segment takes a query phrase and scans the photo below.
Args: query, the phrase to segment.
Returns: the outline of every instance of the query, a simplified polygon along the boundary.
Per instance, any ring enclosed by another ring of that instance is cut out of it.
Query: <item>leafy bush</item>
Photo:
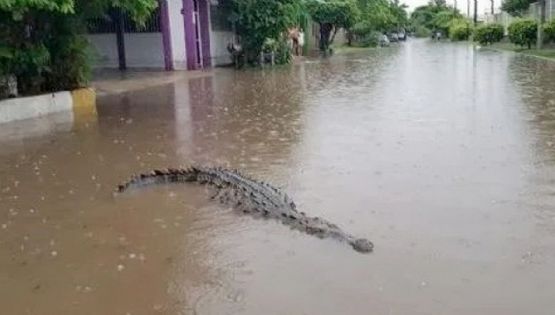
[[[15,50],[13,59],[10,67],[12,74],[16,76],[18,84],[18,91],[25,94],[35,94],[48,89],[43,89],[42,87],[45,81],[45,77],[48,71],[50,71],[51,55],[49,51],[45,45],[41,43],[34,45],[28,45],[27,47]]]
[[[363,37],[371,33],[374,29],[371,23],[367,21],[362,21],[353,25],[353,26],[350,30],[353,35]]]
[[[454,41],[462,41],[466,40],[470,37],[471,31],[471,26],[469,22],[465,19],[456,19],[451,22],[451,23],[449,27],[449,35],[451,40]]]
[[[287,40],[279,40],[276,49],[276,58],[275,62],[278,64],[285,64],[289,63],[292,59],[291,48]]]
[[[363,47],[377,46],[379,38],[376,36],[376,32],[372,24],[366,21],[364,21],[355,24],[351,29],[351,34],[355,42],[359,45]]]
[[[431,36],[431,30],[421,25],[419,25],[415,27],[414,33],[416,37],[420,38],[427,37]]]
[[[92,54],[87,40],[82,35],[85,31],[82,21],[73,16],[61,15],[56,16],[52,15],[53,18],[50,26],[51,32],[56,35],[45,41],[45,45],[51,53],[51,63],[48,70],[45,74],[44,89],[49,90],[72,89],[84,86],[89,81],[91,69],[90,65],[92,58]]]
[[[530,50],[532,45],[536,40],[537,32],[537,22],[531,19],[521,19],[515,21],[509,25],[508,29],[509,35],[509,40],[514,44],[522,46],[527,46]]]
[[[488,45],[502,40],[504,36],[504,30],[502,25],[498,24],[484,24],[486,25],[481,25],[476,28],[474,34],[474,40],[483,45]]]
[[[33,18],[31,31],[26,31],[29,27],[29,21],[23,19],[15,18],[6,24],[0,23],[0,27],[7,36],[2,50],[8,54],[3,53],[0,59],[0,74],[13,75],[17,78],[18,93],[23,94],[36,94],[41,92],[73,89],[84,85],[88,82],[90,71],[90,63],[88,43],[80,31],[82,22],[75,16],[53,12],[49,13],[39,11],[26,13]],[[25,32],[30,32],[26,37]]]
[[[447,11],[442,11],[436,14],[432,20],[432,24],[434,29],[440,31],[447,36],[449,36],[449,31],[452,21],[462,19],[462,17],[460,13],[451,10]]]
[[[291,49],[288,43],[285,39],[276,40],[268,38],[264,43],[262,47],[262,52],[266,54],[274,53],[275,60],[273,61],[277,64],[285,64],[290,62],[291,58]]]
[[[381,32],[373,31],[367,34],[358,41],[359,45],[363,47],[376,47],[379,43],[381,37],[383,36]]]
[[[319,24],[320,32],[320,51],[327,51],[333,42],[335,34],[339,28],[350,29],[356,22],[360,14],[360,12],[354,0],[309,0],[307,3],[307,9],[312,19]]]
[[[90,62],[88,44],[83,34],[83,27],[86,17],[95,15],[104,14],[115,7],[119,8],[127,12],[138,22],[144,21],[157,4],[156,0],[126,1],[92,0],[84,1],[62,0],[18,1],[0,1],[0,77],[16,79],[18,92],[23,95],[70,89],[82,86],[87,83],[90,70]]]
[[[544,29],[544,38],[546,42],[551,42],[555,41],[555,19],[552,20],[545,24]]]
[[[356,0],[358,7],[361,12],[361,19],[371,26],[373,30],[380,31],[389,31],[396,27],[407,24],[408,20],[405,6],[398,1],[378,0]]]
[[[11,60],[12,60],[14,56],[13,55],[12,49],[6,46],[0,46],[0,76],[9,74],[10,72],[8,68],[11,64]]]
[[[296,24],[300,15],[300,2],[297,0],[266,0],[262,1],[242,0],[235,0],[232,2],[233,8],[233,14],[237,29],[237,31],[241,38],[243,48],[249,62],[257,62],[259,55],[263,48],[265,41],[269,39],[279,41],[282,35],[290,27]]]
[[[501,5],[502,10],[508,13],[512,16],[522,16],[528,9],[532,1],[530,0],[503,0],[502,3],[502,7]]]

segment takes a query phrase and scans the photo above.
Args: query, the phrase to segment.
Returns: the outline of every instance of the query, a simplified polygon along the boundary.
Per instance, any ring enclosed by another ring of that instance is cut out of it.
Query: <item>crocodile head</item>
[[[350,243],[353,248],[354,249],[359,252],[364,253],[372,252],[374,246],[373,243],[366,239],[361,238],[357,239],[356,239]]]

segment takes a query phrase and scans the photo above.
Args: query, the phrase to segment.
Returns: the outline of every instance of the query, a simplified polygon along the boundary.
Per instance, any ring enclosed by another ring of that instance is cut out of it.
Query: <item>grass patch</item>
[[[540,50],[534,48],[530,49],[525,48],[506,42],[502,42],[500,43],[496,43],[489,46],[484,46],[484,48],[488,48],[492,49],[510,51],[527,55],[539,57],[549,59],[555,60],[555,47],[549,46]]]

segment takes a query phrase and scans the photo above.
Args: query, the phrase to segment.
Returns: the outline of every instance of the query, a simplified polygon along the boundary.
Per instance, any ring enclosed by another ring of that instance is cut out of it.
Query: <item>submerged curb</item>
[[[67,111],[72,111],[74,118],[80,120],[87,117],[96,117],[96,95],[95,91],[89,88],[84,88],[75,90],[51,93],[34,96],[14,98],[0,101],[0,124],[27,119],[40,117],[55,113]]]

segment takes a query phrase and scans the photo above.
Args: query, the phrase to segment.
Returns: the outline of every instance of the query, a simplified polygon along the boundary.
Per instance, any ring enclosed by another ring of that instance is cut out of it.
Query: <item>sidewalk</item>
[[[551,45],[547,45],[543,49],[539,50],[534,48],[530,49],[525,48],[506,42],[497,43],[487,46],[482,46],[483,49],[487,49],[501,51],[507,51],[537,58],[551,61],[555,61],[555,48]]]
[[[97,96],[102,96],[112,94],[117,94],[171,83],[176,81],[213,75],[214,70],[196,71],[181,71],[131,70],[121,71],[114,69],[103,69],[101,70],[95,70],[93,74],[93,78],[90,85],[96,92]]]

